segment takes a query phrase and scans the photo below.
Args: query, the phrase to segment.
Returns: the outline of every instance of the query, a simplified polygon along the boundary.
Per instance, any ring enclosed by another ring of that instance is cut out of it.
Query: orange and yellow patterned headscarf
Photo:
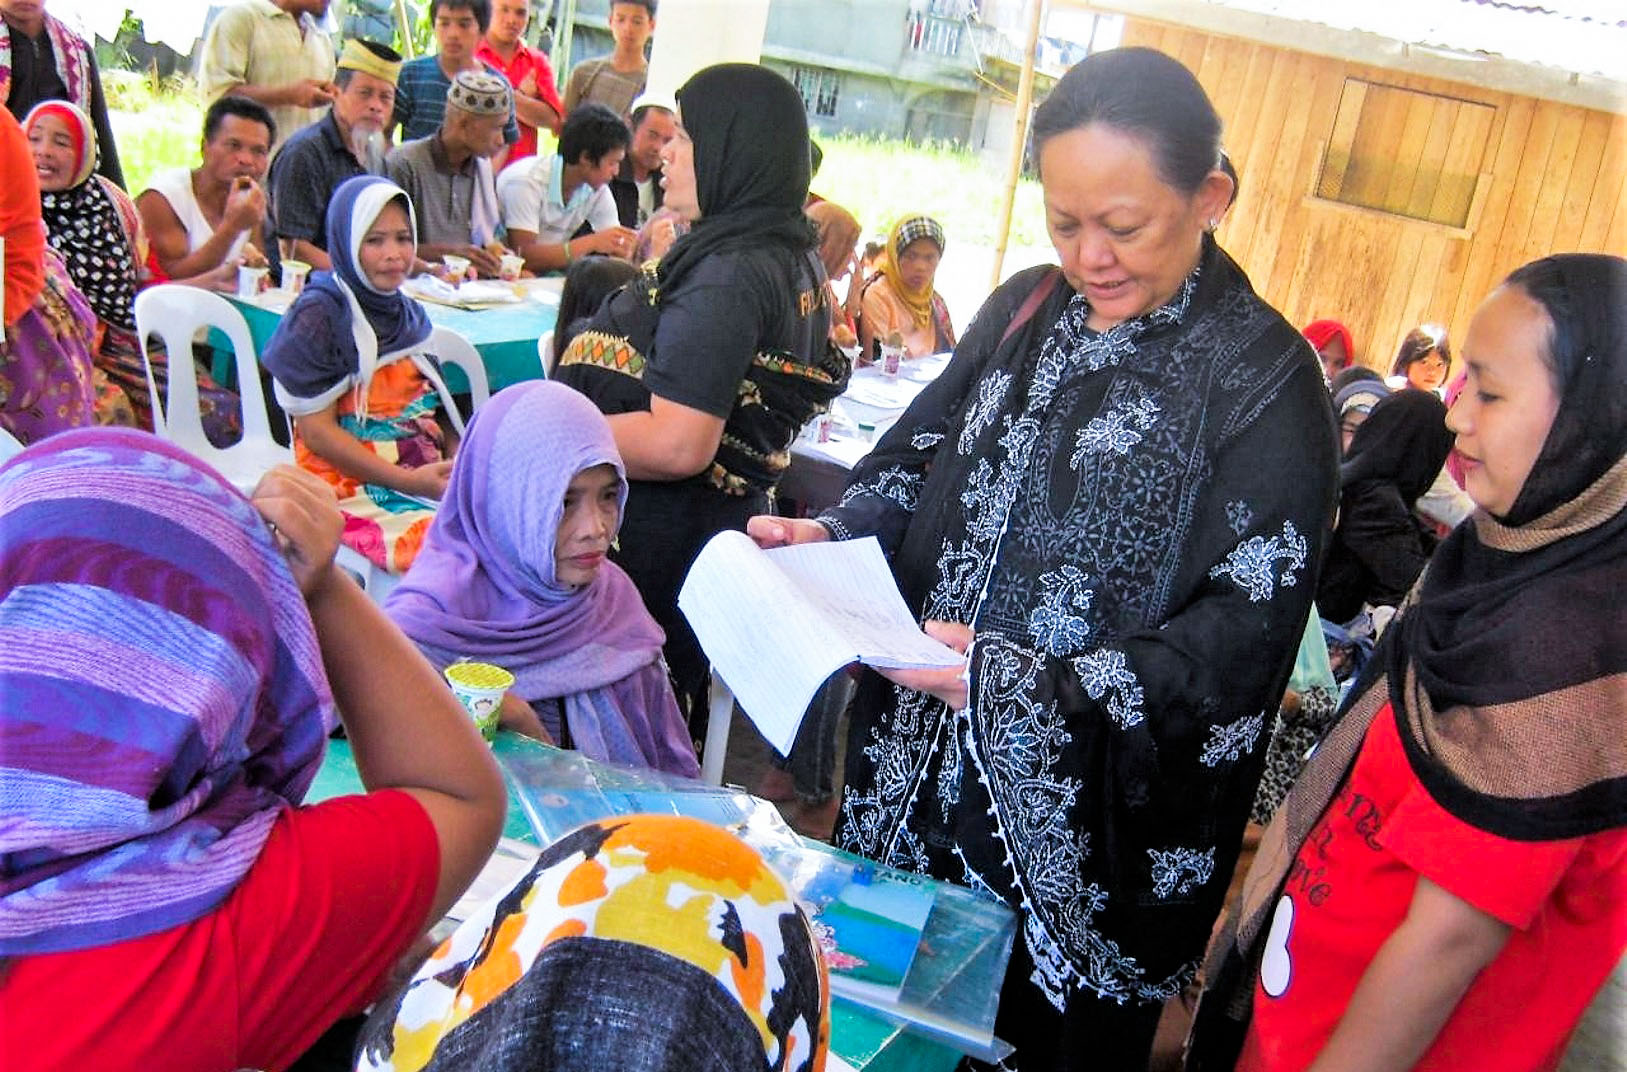
[[[431,956],[401,993],[376,1008],[363,1034],[357,1069],[399,1072],[471,1068],[546,1067],[557,1069],[672,1070],[822,1072],[828,1043],[829,1003],[827,973],[811,926],[785,885],[747,844],[716,826],[681,817],[646,815],[601,820],[581,828],[547,848],[529,873],[504,894],[466,921]]]

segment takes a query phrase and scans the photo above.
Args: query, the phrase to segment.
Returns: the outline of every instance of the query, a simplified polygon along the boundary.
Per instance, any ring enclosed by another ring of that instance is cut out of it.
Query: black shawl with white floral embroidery
[[[1064,284],[1003,342],[1014,313],[1053,268],[1020,273],[987,301],[946,370],[857,468],[841,503],[820,517],[838,538],[879,536],[907,598],[922,617],[973,623],[970,705],[955,715],[934,699],[870,677],[854,711],[839,836],[844,847],[881,861],[988,890],[1023,913],[1023,936],[1004,989],[999,1028],[1023,1069],[1072,1066],[1104,1029],[1150,1037],[1158,1005],[1190,980],[1227,886],[1278,702],[1306,619],[1337,490],[1332,410],[1311,349],[1294,329],[1254,294],[1243,272],[1209,240],[1199,265],[1168,305],[1099,334],[1086,330],[1087,303]]]

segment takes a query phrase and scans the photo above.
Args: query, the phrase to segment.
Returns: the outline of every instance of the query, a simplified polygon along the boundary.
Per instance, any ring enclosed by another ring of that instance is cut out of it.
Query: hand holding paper
[[[901,596],[876,540],[812,543],[762,550],[745,534],[729,531],[714,537],[700,553],[680,592],[679,605],[708,655],[744,709],[772,745],[787,754],[805,710],[820,685],[841,667],[857,661],[883,669],[934,672],[934,682],[948,670],[958,677],[965,662],[964,654],[921,631]]]
[[[904,687],[933,695],[957,711],[966,706],[968,695],[968,684],[965,661],[958,667],[922,669],[877,669],[883,676]],[[924,624],[925,633],[963,655],[969,651],[974,635],[971,627],[961,624],[928,619]]]

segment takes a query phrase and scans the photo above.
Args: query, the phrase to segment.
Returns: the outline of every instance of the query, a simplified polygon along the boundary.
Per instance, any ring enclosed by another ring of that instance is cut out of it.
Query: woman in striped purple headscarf
[[[10,1069],[78,1067],[191,1069],[278,1068],[293,1060],[334,1020],[370,1000],[393,962],[456,897],[481,866],[501,823],[504,795],[494,762],[461,708],[410,644],[331,563],[342,524],[331,490],[290,466],[267,475],[250,502],[204,464],[146,433],[110,429],[62,433],[25,451],[0,469],[0,1004],[0,1048]],[[341,710],[369,794],[298,806],[316,771],[337,709]]]

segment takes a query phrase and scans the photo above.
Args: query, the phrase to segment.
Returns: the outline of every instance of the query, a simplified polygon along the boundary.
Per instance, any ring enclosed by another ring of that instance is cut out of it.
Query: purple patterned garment
[[[252,867],[280,810],[300,801],[320,764],[335,712],[313,627],[303,599],[264,522],[245,498],[214,471],[168,443],[133,429],[64,432],[19,454],[0,470],[0,956],[83,949],[134,938],[195,920],[215,908]]]
[[[582,394],[557,383],[529,382],[504,389],[474,416],[457,455],[449,486],[412,568],[386,601],[385,611],[439,669],[462,657],[500,664],[517,676],[515,691],[529,701],[560,699],[574,745],[591,758],[697,776],[700,770],[661,658],[664,634],[646,609],[630,578],[615,563],[605,562],[592,582],[581,589],[560,584],[555,575],[555,546],[567,487],[578,472],[609,463],[623,476],[622,507],[626,502],[625,472],[606,419]]]

